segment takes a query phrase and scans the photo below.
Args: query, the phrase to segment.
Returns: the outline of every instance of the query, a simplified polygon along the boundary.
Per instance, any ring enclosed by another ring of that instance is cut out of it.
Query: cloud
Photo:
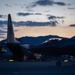
[[[31,26],[29,27],[34,26],[57,26],[60,22],[64,23],[64,20],[62,20],[66,17],[62,16],[57,16],[52,15],[48,16],[48,18],[49,22],[42,22],[28,21],[17,21],[19,22],[12,21],[15,26]],[[17,15],[21,16],[34,15],[43,15],[40,13],[25,13],[19,12],[21,13],[17,13]],[[4,21],[0,20],[0,27],[3,27],[7,25],[7,21]]]
[[[0,33],[7,33],[7,31],[1,30],[0,29]]]
[[[31,6],[34,7],[38,5],[43,6],[51,6],[56,5],[63,6],[68,5],[64,2],[56,2],[53,0],[40,0],[36,1],[34,4],[33,2]]]
[[[60,6],[64,6],[67,5],[63,2],[54,2],[54,4],[56,4]]]
[[[32,27],[37,26],[55,26],[59,23],[56,21],[44,22],[39,22],[27,21],[26,22],[22,21],[17,21],[19,22],[12,21],[13,25],[18,26],[30,26],[30,27],[34,26]],[[3,27],[7,25],[7,21],[0,21],[0,27]],[[1,33],[6,33],[6,31],[4,31],[0,30]]]
[[[12,21],[13,25],[17,27],[22,26],[28,26],[32,27],[39,26],[57,26],[58,22],[56,21],[44,22],[40,22],[28,21],[17,21],[19,22]],[[7,25],[7,21],[0,21],[0,27],[5,27]],[[5,33],[7,32],[5,31],[0,30],[0,32]]]
[[[56,19],[56,16],[49,16],[48,19]]]
[[[0,13],[0,18],[6,18],[6,15],[1,15]]]
[[[37,26],[56,26],[58,22],[56,21],[44,22],[37,22],[29,21],[25,22],[23,21],[19,21],[21,22],[17,22],[16,21],[15,26],[28,26],[32,27]]]
[[[3,15],[0,15],[0,18],[3,18]]]
[[[5,34],[0,33],[0,38],[2,39],[5,38],[3,39],[7,38],[4,36]]]
[[[2,38],[2,39],[6,37],[4,35],[8,32],[0,29],[0,38]]]
[[[4,21],[0,20],[0,27],[4,27],[7,23],[7,21]]]
[[[0,13],[0,18],[5,18],[7,16],[5,15],[1,15]]]
[[[35,2],[35,5],[39,5],[43,6],[50,5],[52,6],[54,2],[52,1],[54,0],[37,0],[39,1]]]
[[[33,13],[24,13],[20,12],[16,14],[19,16],[24,16],[33,15]]]
[[[5,5],[5,6],[10,7],[12,7],[12,5],[6,4]]]
[[[20,12],[16,14],[19,16],[24,16],[35,15],[43,15],[40,13],[26,13]]]
[[[71,27],[75,27],[75,24],[70,24],[72,25],[68,25]]]
[[[35,13],[35,15],[43,15],[40,13]]]
[[[58,25],[59,24],[62,23],[63,25],[64,21],[63,19],[66,17],[62,16],[57,16],[51,15],[47,18],[51,21],[56,21]]]
[[[51,15],[47,18],[50,19],[64,19],[66,17],[62,16],[57,16]]]

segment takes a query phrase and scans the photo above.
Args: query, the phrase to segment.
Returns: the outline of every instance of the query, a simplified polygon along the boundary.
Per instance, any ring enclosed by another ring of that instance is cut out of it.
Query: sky
[[[53,35],[57,35],[59,36],[71,38],[71,37],[75,36],[75,0],[0,0],[0,40],[6,39],[7,37],[7,23],[8,15],[10,12],[12,19],[13,25],[14,27],[15,37],[18,38],[26,36],[33,36],[35,37],[40,36]]]

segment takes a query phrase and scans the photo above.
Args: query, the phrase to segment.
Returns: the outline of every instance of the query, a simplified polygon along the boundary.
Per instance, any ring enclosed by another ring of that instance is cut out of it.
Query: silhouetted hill
[[[74,36],[70,39],[75,39],[75,36]]]
[[[21,43],[34,44],[39,44],[51,38],[62,38],[64,37],[60,37],[55,35],[49,35],[45,36],[33,37],[26,36],[26,37],[17,38],[17,40],[21,42]],[[1,42],[6,42],[6,40],[2,40]]]
[[[54,35],[47,35],[49,36],[45,36],[33,37],[28,37],[28,36],[17,39],[22,43],[26,43],[35,44],[39,44],[51,38],[61,38],[61,37]]]

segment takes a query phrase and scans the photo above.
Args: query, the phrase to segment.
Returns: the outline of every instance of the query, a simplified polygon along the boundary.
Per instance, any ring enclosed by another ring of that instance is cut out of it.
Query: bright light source
[[[15,60],[11,59],[10,58],[9,62],[13,62]]]
[[[64,62],[68,62],[68,60],[64,60]]]

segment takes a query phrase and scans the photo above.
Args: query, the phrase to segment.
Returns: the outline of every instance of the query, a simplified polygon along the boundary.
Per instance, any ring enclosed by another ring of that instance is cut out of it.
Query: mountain
[[[46,36],[33,37],[26,36],[26,37],[17,38],[17,40],[21,42],[21,43],[32,44],[39,44],[45,42],[45,41],[50,39],[51,38],[64,38],[56,35],[48,35]],[[3,40],[0,42],[4,42],[3,43],[7,41],[8,40]]]
[[[17,39],[22,43],[33,44],[39,44],[45,42],[45,41],[50,39],[51,38],[63,38],[55,35],[46,35],[48,36],[44,36],[34,37],[28,37],[28,36]]]
[[[72,37],[71,38],[71,39],[75,39],[75,36],[74,36]]]

